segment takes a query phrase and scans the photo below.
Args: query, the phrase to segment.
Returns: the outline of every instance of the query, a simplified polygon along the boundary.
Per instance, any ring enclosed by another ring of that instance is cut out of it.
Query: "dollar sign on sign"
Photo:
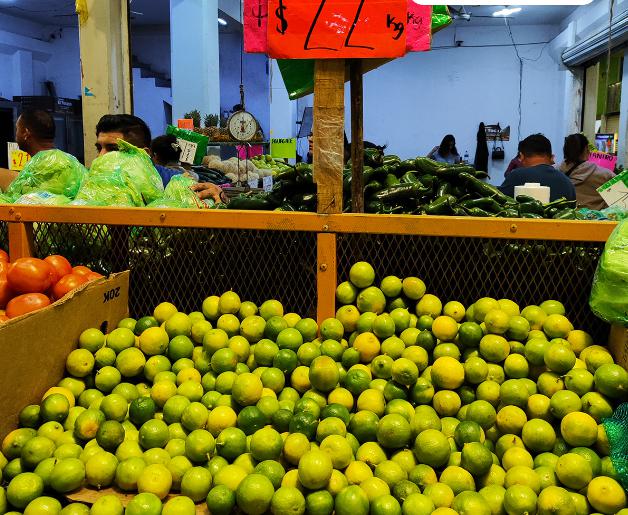
[[[288,23],[285,17],[284,12],[287,8],[284,4],[283,0],[279,0],[279,7],[274,11],[280,23],[276,27],[277,32],[283,35],[285,34],[288,27]]]

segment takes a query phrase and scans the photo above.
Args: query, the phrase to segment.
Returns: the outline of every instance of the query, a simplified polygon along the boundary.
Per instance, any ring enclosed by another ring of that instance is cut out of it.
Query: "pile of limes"
[[[574,330],[560,301],[548,301],[521,309],[512,300],[484,298],[467,307],[456,301],[442,303],[419,278],[384,277],[376,287],[374,270],[367,262],[353,265],[349,280],[337,286],[337,315],[320,323],[285,311],[277,300],[266,301],[259,307],[231,292],[205,299],[201,312],[183,314],[171,303],[161,303],[150,317],[125,320],[106,337],[97,328],[84,331],[66,363],[67,376],[45,394],[40,404],[25,407],[19,415],[20,427],[3,439],[1,451],[0,514],[186,515],[196,513],[196,505],[205,502],[210,513],[379,515],[468,514],[627,514],[626,497],[609,456],[609,445],[602,422],[628,394],[628,373],[584,331]],[[63,495],[86,486],[137,494],[124,508],[119,496],[105,492],[91,508],[77,502],[62,506]]]

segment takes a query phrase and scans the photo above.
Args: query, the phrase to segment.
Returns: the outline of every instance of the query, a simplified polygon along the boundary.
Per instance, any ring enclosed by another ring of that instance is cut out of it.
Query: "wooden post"
[[[30,257],[34,257],[34,242],[33,223],[16,223],[10,222],[8,225],[9,251],[9,255],[12,262],[19,258]]]
[[[318,198],[318,212],[326,214],[341,213],[343,208],[343,203],[342,199],[343,187],[342,175],[344,166],[344,103],[345,61],[340,59],[335,60],[317,60],[315,67],[314,104],[314,123],[313,128],[314,150],[313,158],[314,172],[314,179],[317,184]]]
[[[319,325],[327,318],[333,318],[336,312],[335,305],[335,295],[337,284],[337,245],[336,234],[330,233],[318,233],[317,238],[317,318]]]
[[[351,60],[350,67],[351,105],[351,125],[352,129],[351,148],[352,170],[352,212],[357,213],[364,213],[364,152],[363,129],[363,83],[362,60]]]

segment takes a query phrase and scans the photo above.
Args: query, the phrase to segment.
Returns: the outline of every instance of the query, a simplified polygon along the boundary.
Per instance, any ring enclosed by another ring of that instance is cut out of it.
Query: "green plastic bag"
[[[594,278],[592,291],[589,302],[592,311],[600,318],[611,324],[618,324],[628,327],[628,220],[624,220],[618,225],[609,238],[602,255]]]
[[[57,149],[38,152],[27,164],[20,174],[9,186],[6,193],[8,197],[14,200],[27,193],[44,191],[52,194],[63,195],[71,199],[75,197],[87,172],[84,166],[73,156]]]
[[[104,173],[89,173],[75,199],[71,204],[75,206],[107,206],[130,207],[142,207],[145,205],[140,192],[127,174],[118,169],[114,169]]]
[[[34,192],[23,195],[14,202],[15,204],[30,205],[62,206],[67,205],[71,202],[71,199],[63,195],[59,195],[44,191],[45,192]]]
[[[209,139],[208,137],[193,131],[179,128],[169,125],[166,130],[166,134],[175,136],[179,140],[190,143],[189,144],[187,149],[182,146],[181,162],[196,165],[200,165],[207,152],[207,147],[209,143]]]
[[[211,200],[202,200],[189,188],[197,182],[193,178],[182,174],[173,177],[165,189],[163,197],[148,205],[147,207],[154,208],[205,209],[214,207],[215,203]]]
[[[110,152],[94,160],[89,173],[89,177],[100,176],[112,178],[117,186],[119,183],[118,174],[128,177],[128,182],[132,183],[135,191],[131,195],[139,192],[143,202],[135,205],[143,206],[161,197],[164,191],[163,182],[147,153],[143,150],[136,147],[122,140],[118,140],[119,151]],[[102,199],[96,198],[100,202]]]

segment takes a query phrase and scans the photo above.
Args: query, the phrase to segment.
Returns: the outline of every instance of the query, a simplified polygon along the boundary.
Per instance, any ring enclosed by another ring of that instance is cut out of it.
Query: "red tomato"
[[[43,293],[50,287],[56,277],[56,273],[50,264],[43,260],[35,258],[21,258],[12,263],[7,273],[8,282],[10,287],[17,293]]]
[[[53,298],[57,300],[65,296],[66,294],[82,285],[87,282],[87,278],[85,276],[81,276],[77,274],[68,274],[60,279],[52,288]]]
[[[86,275],[85,277],[86,277],[88,281],[93,281],[104,277],[103,275],[96,272],[91,272],[91,273]]]
[[[7,262],[9,262],[10,261],[9,256],[7,252],[3,250],[0,250],[0,261]]]
[[[15,296],[8,284],[6,273],[0,273],[0,309],[4,309],[9,301]]]
[[[82,266],[75,266],[73,269],[72,273],[78,275],[85,276],[93,272],[88,267]]]
[[[0,259],[0,274],[5,274],[7,273],[10,266],[10,263],[5,261],[1,261]]]
[[[6,316],[10,319],[38,310],[50,305],[50,300],[46,295],[39,293],[31,293],[14,297],[7,305],[6,312]]]
[[[51,255],[44,259],[48,264],[52,266],[56,273],[56,280],[52,281],[54,285],[57,281],[64,276],[72,273],[72,267],[69,261],[65,257],[57,255]]]

